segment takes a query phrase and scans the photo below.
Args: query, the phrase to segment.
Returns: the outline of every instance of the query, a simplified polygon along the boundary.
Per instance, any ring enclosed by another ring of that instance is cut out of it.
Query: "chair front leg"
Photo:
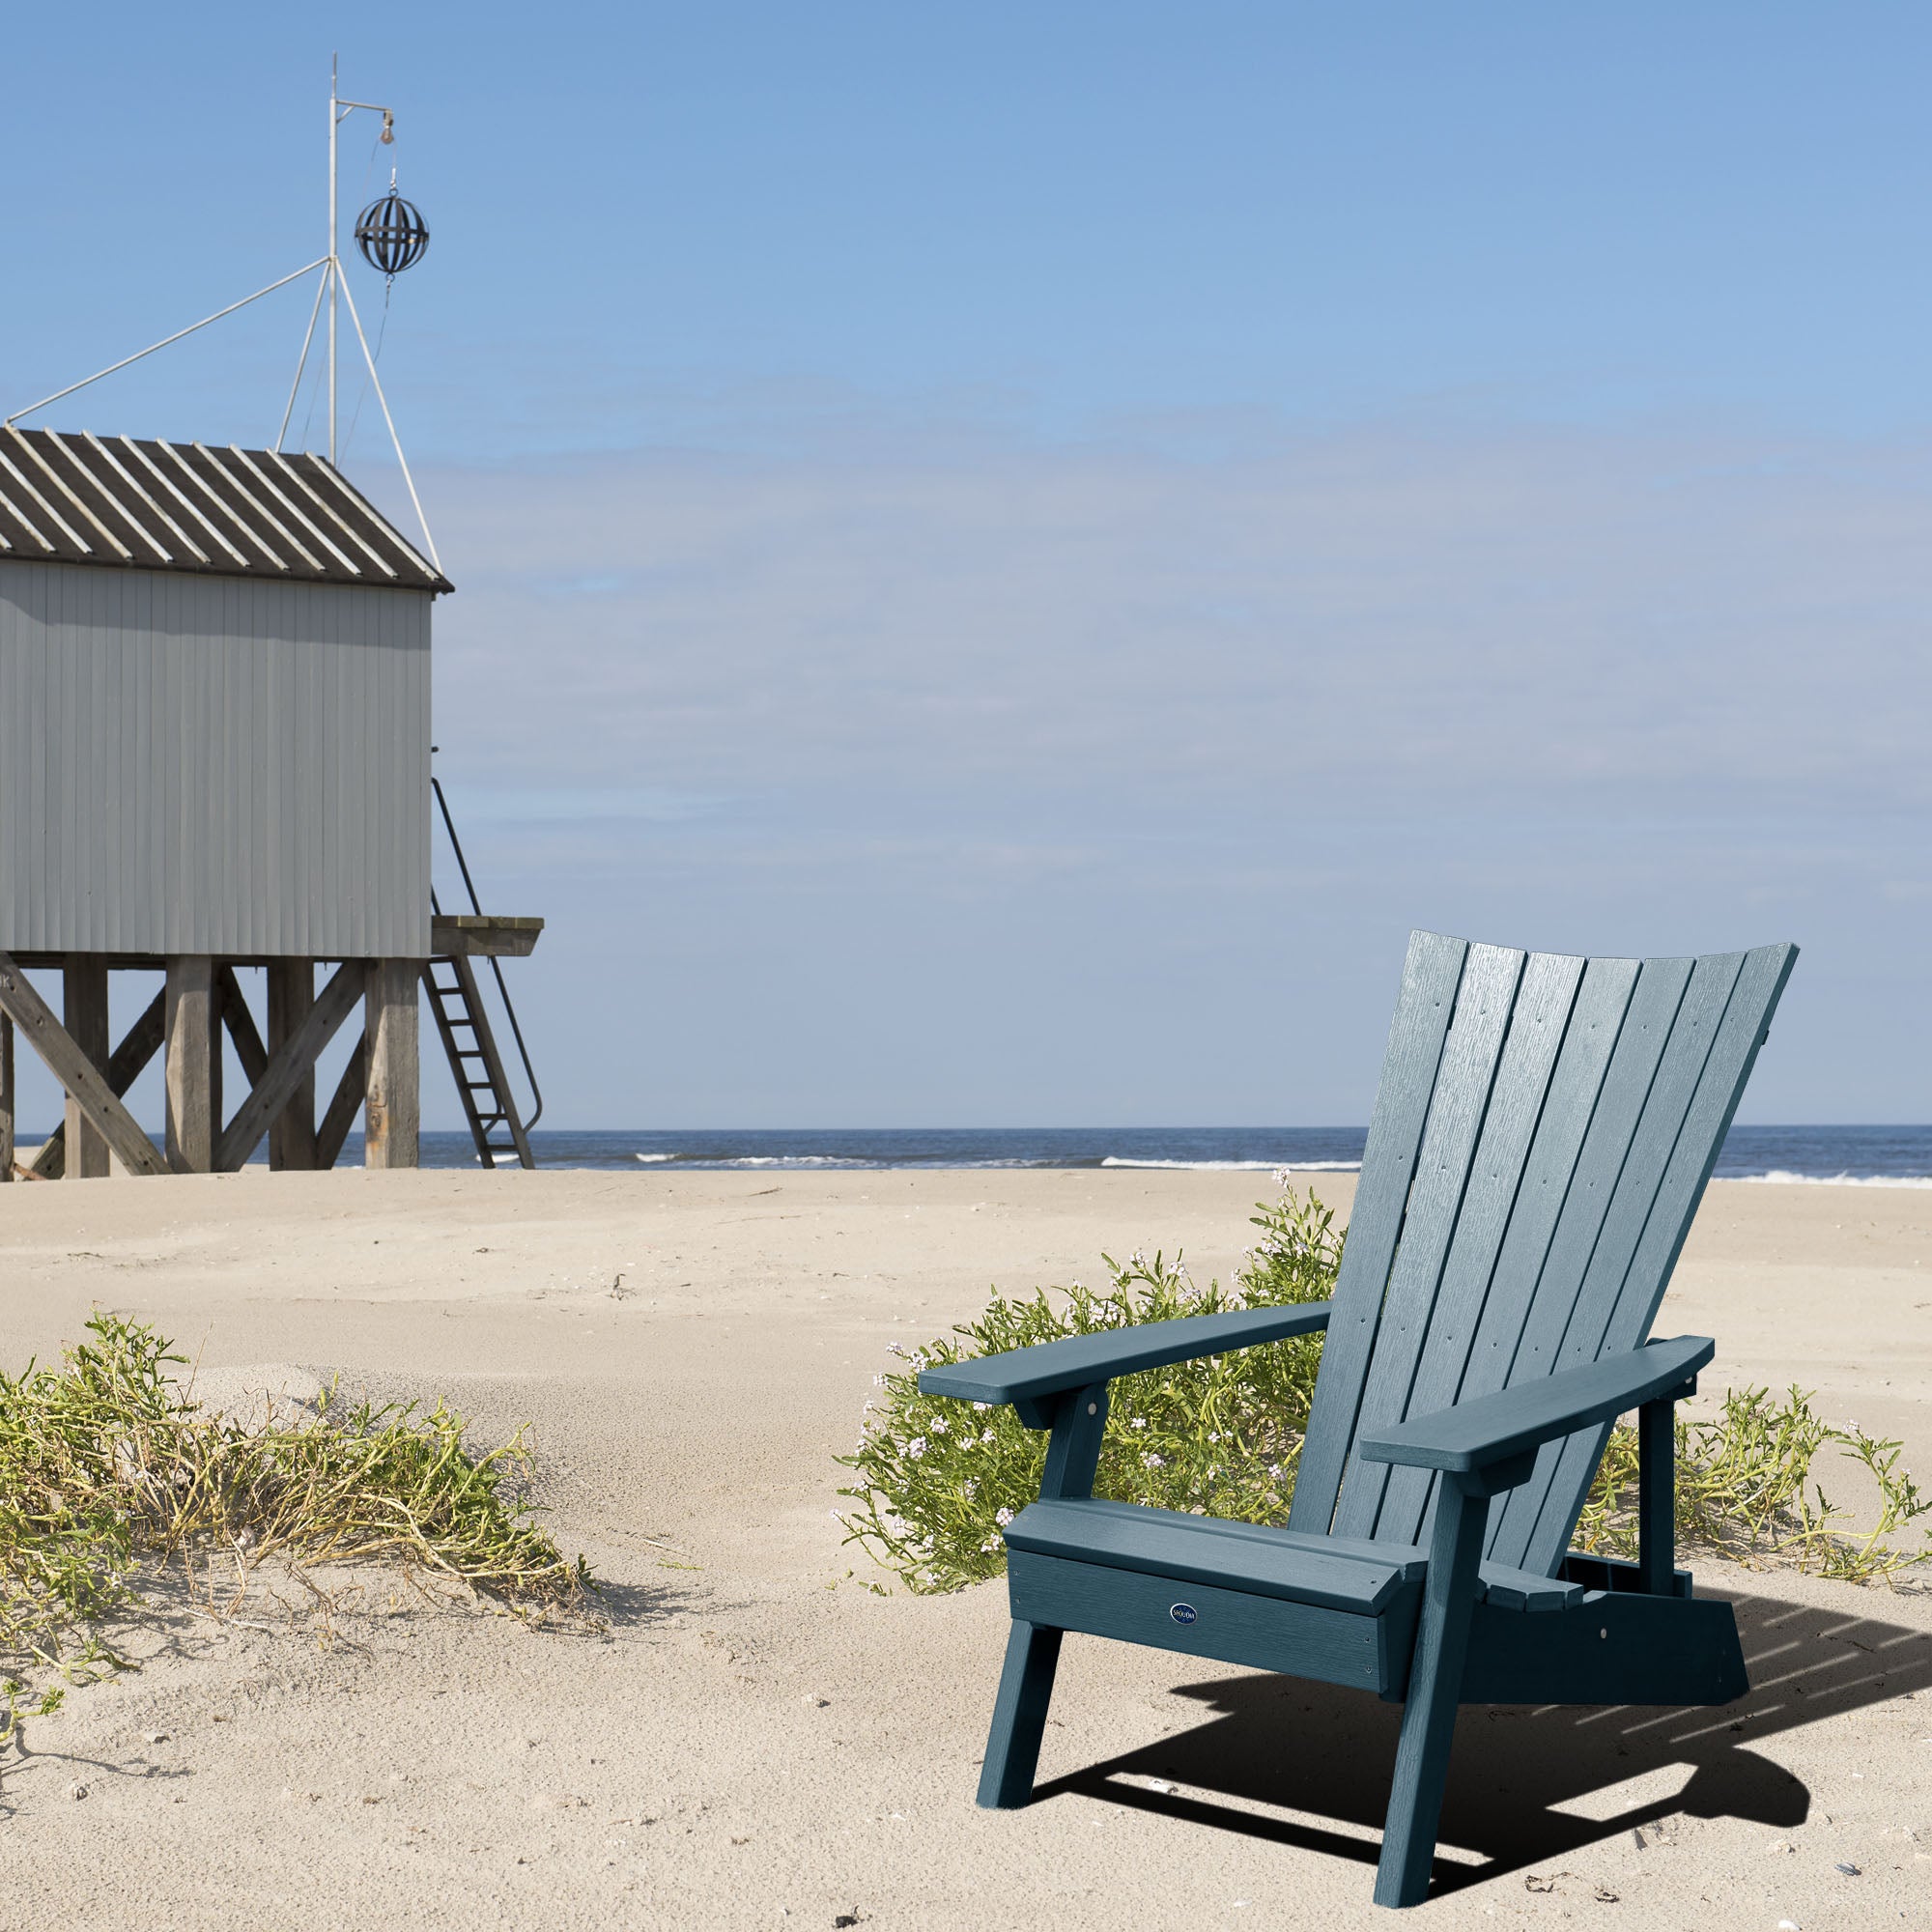
[[[1030,1801],[1064,1632],[1015,1619],[1012,1624],[977,1798],[979,1805],[988,1808],[1016,1808]],[[1091,1496],[1108,1409],[1108,1386],[1103,1382],[1064,1394],[1056,1404],[1041,1487],[1041,1497],[1059,1498]]]
[[[1375,1889],[1376,1902],[1390,1908],[1421,1903],[1428,1891],[1488,1515],[1487,1485],[1472,1493],[1463,1481],[1483,1482],[1444,1475],[1439,1484],[1429,1567]]]
[[[1018,1808],[1031,1799],[1063,1634],[1062,1630],[1013,1621],[976,1801],[984,1808]]]
[[[1105,1381],[1064,1394],[1056,1406],[1040,1490],[1041,1499],[1076,1499],[1091,1496],[1107,1418],[1110,1390]]]

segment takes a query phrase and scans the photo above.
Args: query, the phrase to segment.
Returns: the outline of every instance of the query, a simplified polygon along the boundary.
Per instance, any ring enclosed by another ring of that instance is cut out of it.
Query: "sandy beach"
[[[1032,1808],[989,1815],[971,1802],[1007,1618],[1003,1584],[924,1600],[890,1589],[832,1520],[839,1468],[886,1354],[976,1313],[988,1291],[1096,1276],[1101,1250],[1184,1246],[1197,1276],[1231,1271],[1264,1174],[1065,1172],[898,1175],[269,1174],[0,1188],[0,1362],[52,1357],[98,1304],[156,1323],[209,1369],[246,1383],[332,1375],[381,1394],[448,1394],[485,1437],[534,1425],[554,1532],[608,1580],[608,1634],[571,1637],[376,1595],[329,1627],[253,1606],[226,1628],[185,1616],[160,1626],[138,1671],[71,1693],[0,1776],[0,1926],[1096,1927],[1390,1924],[1368,1901],[1398,1714],[1367,1696],[1071,1638]],[[1458,1734],[1441,1854],[1459,1876],[1415,1920],[1454,1926],[1572,1919],[1680,1927],[1926,1921],[1932,1911],[1932,1597],[1698,1563],[1700,1586],[1737,1602],[1756,1688],[1724,1712],[1465,1710]],[[1705,1388],[1802,1381],[1828,1416],[1904,1439],[1913,1468],[1932,1479],[1932,1191],[1716,1183],[1658,1328],[1719,1338]],[[1348,1179],[1321,1176],[1321,1195],[1346,1208]]]

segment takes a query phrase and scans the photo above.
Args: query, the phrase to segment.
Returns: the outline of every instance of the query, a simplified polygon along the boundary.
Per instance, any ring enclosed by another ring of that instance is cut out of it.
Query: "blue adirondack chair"
[[[1412,1906],[1427,1894],[1458,1703],[1724,1704],[1749,1688],[1730,1605],[1696,1598],[1673,1552],[1673,1408],[1715,1351],[1711,1339],[1649,1340],[1652,1322],[1795,956],[1791,945],[1692,959],[1631,960],[1535,954],[1419,932],[1412,937],[1332,1301],[1192,1318],[1067,1339],[923,1372],[925,1392],[1014,1407],[1027,1427],[1050,1432],[1040,1496],[1007,1527],[1012,1627],[979,1792],[981,1805],[1011,1808],[1029,1802],[1063,1633],[1080,1632],[1366,1690],[1406,1702],[1375,1893],[1383,1906]],[[1093,1498],[1111,1378],[1325,1329],[1326,1340],[1287,1527],[1260,1526]],[[1639,1413],[1639,1554],[1634,1564],[1570,1552],[1569,1540],[1616,1416]]]

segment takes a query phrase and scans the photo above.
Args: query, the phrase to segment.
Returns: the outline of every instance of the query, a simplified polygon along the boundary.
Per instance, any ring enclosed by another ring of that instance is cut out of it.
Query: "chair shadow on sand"
[[[1439,1842],[1482,1860],[1437,1856],[1435,1895],[1550,1861],[1674,1814],[1739,1818],[1784,1831],[1804,1823],[1812,1801],[1806,1785],[1753,1747],[1767,1736],[1932,1689],[1932,1634],[1860,1615],[1768,1598],[1710,1591],[1734,1603],[1753,1690],[1724,1708],[1463,1706],[1458,1723]],[[1179,1686],[1176,1693],[1211,1707],[1209,1721],[1039,1786],[1037,1800],[1071,1792],[1226,1831],[1374,1864],[1378,1855],[1402,1709],[1366,1693],[1284,1677],[1243,1676]],[[1689,1777],[1599,1819],[1558,1808],[1676,1766]],[[1160,1791],[1123,1778],[1170,1779],[1187,1790]],[[1244,1808],[1255,1804],[1301,1814],[1298,1821]]]

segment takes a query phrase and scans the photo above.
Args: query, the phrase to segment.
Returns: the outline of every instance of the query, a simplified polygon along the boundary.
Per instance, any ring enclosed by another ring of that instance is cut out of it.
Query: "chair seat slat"
[[[1179,1584],[1199,1583],[1363,1614],[1378,1614],[1404,1588],[1413,1588],[1423,1567],[1412,1548],[1368,1558],[1336,1553],[1324,1538],[1281,1529],[1264,1537],[1243,1532],[1218,1520],[1155,1509],[1132,1508],[1114,1514],[1080,1501],[1040,1501],[1028,1506],[1005,1530],[1009,1549],[1156,1575]]]
[[[1204,1584],[1369,1614],[1386,1608],[1396,1596],[1421,1582],[1428,1568],[1424,1547],[1325,1536],[1098,1499],[1043,1500],[1029,1506],[1009,1527],[1005,1537],[1010,1549],[1168,1577],[1177,1584]],[[1486,1600],[1504,1607],[1542,1613],[1574,1605],[1586,1594],[1582,1584],[1485,1562],[1477,1572]]]

